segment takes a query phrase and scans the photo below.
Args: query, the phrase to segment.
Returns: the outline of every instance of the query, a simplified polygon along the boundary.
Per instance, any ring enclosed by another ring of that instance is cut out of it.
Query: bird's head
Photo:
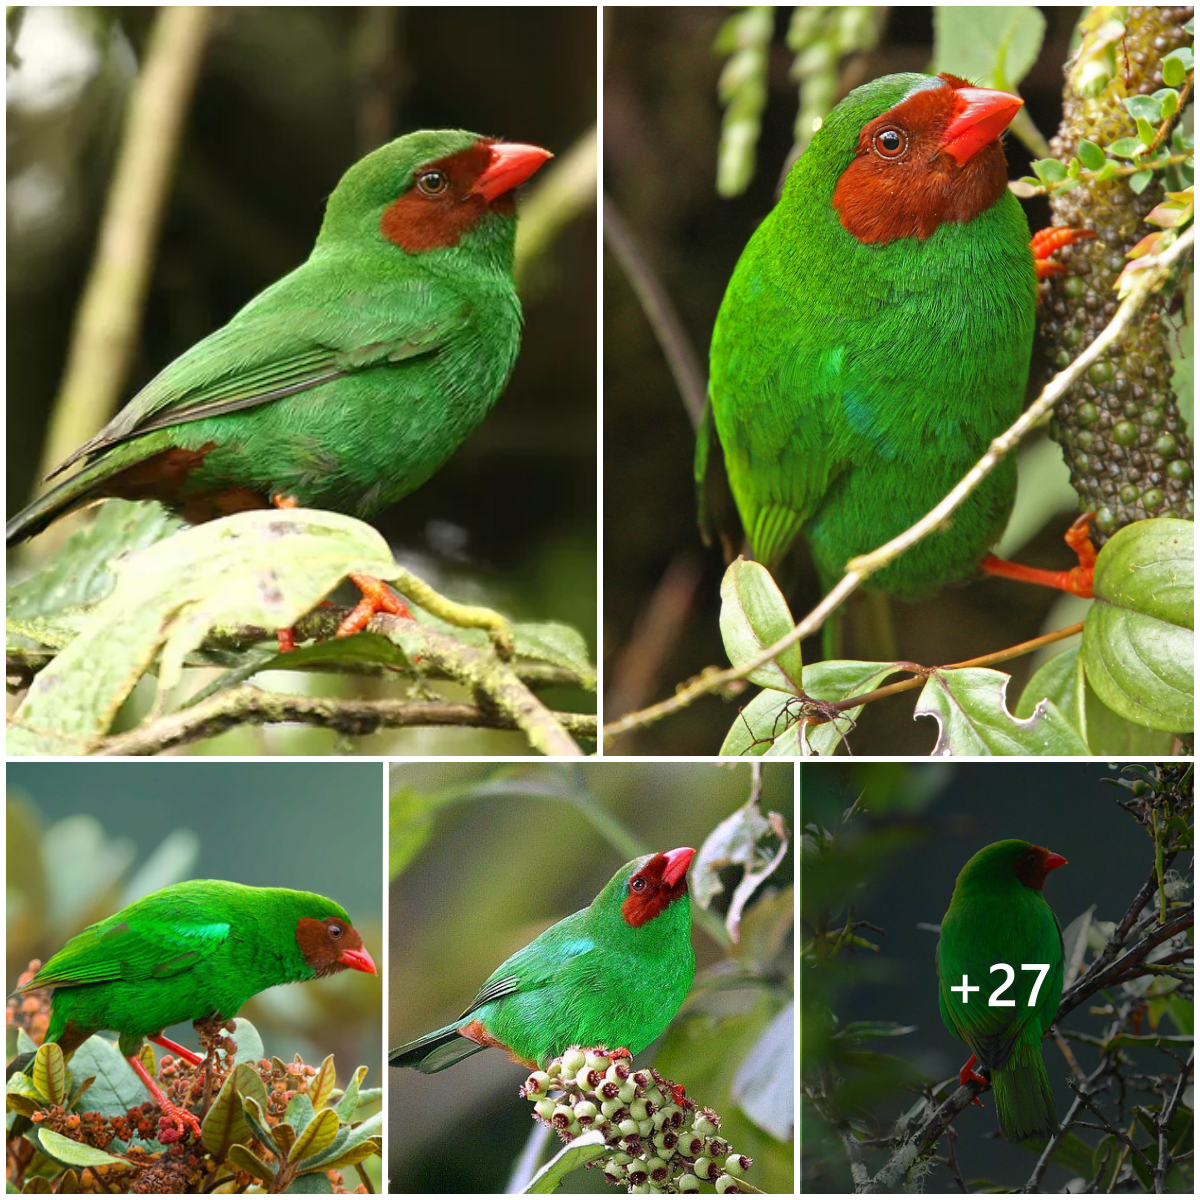
[[[965,865],[959,877],[959,884],[967,887],[1012,886],[1014,877],[1023,886],[1041,892],[1049,872],[1067,864],[1065,857],[1020,839],[1007,839],[990,845],[977,852]]]
[[[1065,857],[1039,846],[1023,843],[1024,848],[1010,861],[1010,868],[1023,885],[1034,890],[1041,891],[1048,873],[1068,863]]]
[[[901,237],[928,238],[943,222],[968,222],[998,201],[1007,187],[1007,166],[1000,138],[1024,102],[1019,97],[1002,91],[978,88],[953,75],[902,74],[884,77],[853,91],[831,114],[812,141],[819,154],[824,150],[837,174],[832,204],[843,227],[862,243],[886,243]]]
[[[343,912],[337,910],[334,914],[321,917],[303,916],[297,922],[295,934],[296,940],[305,961],[318,978],[350,968],[370,974],[378,974],[373,958],[365,948],[361,937]]]
[[[613,882],[617,883],[621,902],[621,913],[626,924],[635,928],[644,925],[660,915],[672,904],[687,895],[687,872],[695,852],[693,848],[682,847],[672,850],[642,857],[626,865]]]
[[[397,139],[373,151],[349,169],[330,198],[318,246],[336,240],[382,238],[411,256],[456,247],[477,228],[500,225],[510,238],[515,210],[515,189],[534,174],[552,155],[549,151],[533,145],[505,142],[460,130],[419,131]]]

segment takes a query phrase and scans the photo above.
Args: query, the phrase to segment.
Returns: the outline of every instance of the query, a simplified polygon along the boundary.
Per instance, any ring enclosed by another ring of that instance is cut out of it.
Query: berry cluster
[[[625,1187],[630,1194],[697,1194],[704,1182],[712,1185],[718,1193],[740,1193],[739,1179],[749,1168],[752,1160],[734,1152],[730,1144],[718,1136],[720,1119],[712,1109],[698,1107],[685,1096],[683,1087],[662,1077],[652,1068],[636,1070],[628,1063],[628,1051],[572,1048],[541,1070],[529,1075],[520,1094],[534,1103],[535,1118],[552,1127],[566,1143],[587,1131],[601,1131],[610,1150],[597,1163],[610,1184]]]

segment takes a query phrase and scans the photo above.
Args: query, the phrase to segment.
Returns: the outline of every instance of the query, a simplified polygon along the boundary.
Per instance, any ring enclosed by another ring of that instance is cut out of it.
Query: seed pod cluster
[[[552,1127],[566,1143],[588,1131],[601,1131],[610,1149],[597,1163],[608,1182],[633,1194],[698,1194],[705,1183],[721,1194],[742,1192],[738,1182],[752,1164],[749,1158],[736,1152],[719,1134],[720,1119],[712,1109],[698,1107],[684,1095],[683,1088],[666,1079],[652,1068],[633,1069],[625,1056],[602,1048],[572,1048],[541,1070],[530,1075],[521,1089],[521,1095],[534,1103],[535,1118]]]
[[[1124,525],[1149,517],[1171,516],[1193,519],[1192,449],[1171,385],[1169,296],[1152,296],[1128,333],[1057,403],[1050,433],[1061,446],[1083,509],[1097,512],[1091,536],[1098,547]],[[1065,367],[1108,325],[1119,303],[1113,284],[1126,263],[1125,253],[1152,229],[1143,219],[1164,197],[1161,171],[1138,196],[1125,178],[1085,182],[1051,199],[1052,224],[1093,230],[1098,237],[1072,245],[1058,254],[1068,273],[1043,281],[1039,314],[1051,374]],[[1076,155],[1081,138],[1103,146],[1136,133],[1136,124],[1121,102],[1123,95],[1150,94],[1163,87],[1160,60],[1172,50],[1192,43],[1183,27],[1193,13],[1190,7],[1129,7],[1124,37],[1115,50],[1115,73],[1103,88],[1084,77],[1091,58],[1087,34],[1067,69],[1063,122],[1050,147],[1064,162]]]

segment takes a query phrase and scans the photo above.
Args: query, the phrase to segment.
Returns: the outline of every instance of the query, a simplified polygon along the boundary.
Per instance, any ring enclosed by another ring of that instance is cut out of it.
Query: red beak
[[[960,86],[956,91],[956,112],[946,129],[942,148],[962,166],[986,145],[998,138],[1008,126],[1024,102],[1020,97],[1002,91]]]
[[[1065,865],[1067,865],[1067,860],[1062,856],[1056,853],[1044,851],[1043,866],[1046,873]]]
[[[686,847],[681,847],[665,853],[667,865],[663,873],[663,880],[668,886],[673,887],[685,876],[695,853],[694,848]]]
[[[522,183],[535,173],[553,154],[540,147],[526,144],[497,142],[490,145],[491,159],[487,167],[476,181],[472,191],[483,196],[489,204]]]
[[[369,952],[365,948],[349,949],[344,950],[340,956],[340,962],[353,969],[374,975],[378,974],[376,966]]]

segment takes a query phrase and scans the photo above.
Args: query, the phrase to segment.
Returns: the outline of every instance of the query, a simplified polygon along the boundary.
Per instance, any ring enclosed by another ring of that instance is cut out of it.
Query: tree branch
[[[156,719],[126,733],[104,739],[93,753],[100,756],[151,756],[179,746],[215,736],[238,726],[294,722],[333,730],[344,736],[364,736],[385,729],[444,726],[515,730],[523,729],[515,717],[470,704],[436,701],[407,701],[391,699],[336,699],[272,693],[248,684],[219,693],[187,709]],[[569,738],[567,731],[581,737],[595,737],[597,720],[593,715],[546,711],[549,718]]]
[[[145,57],[129,97],[122,142],[109,191],[92,268],[76,316],[65,372],[53,410],[39,475],[46,474],[102,425],[116,407],[137,337],[158,234],[170,187],[177,150],[214,14],[209,6],[163,6],[158,12],[146,46]],[[51,546],[44,541],[40,554]]]
[[[1186,1065],[1181,1070],[1173,1093],[1157,1122],[1158,1130],[1158,1150],[1157,1161],[1153,1166],[1156,1193],[1163,1193],[1167,1191],[1166,1178],[1172,1163],[1168,1142],[1169,1128],[1181,1101],[1194,1066],[1194,1049],[1189,1056]]]
[[[848,562],[845,575],[811,612],[788,633],[738,668],[709,668],[669,699],[614,720],[602,728],[606,739],[652,723],[694,702],[697,698],[746,677],[777,658],[785,649],[817,632],[827,619],[863,582],[941,526],[1056,403],[1122,335],[1171,270],[1194,246],[1196,228],[1190,227],[1162,253],[1147,260],[1146,269],[1138,273],[1129,292],[1104,330],[1069,366],[1055,376],[1019,419],[991,443],[987,452],[939,504],[908,529],[875,550]]]

